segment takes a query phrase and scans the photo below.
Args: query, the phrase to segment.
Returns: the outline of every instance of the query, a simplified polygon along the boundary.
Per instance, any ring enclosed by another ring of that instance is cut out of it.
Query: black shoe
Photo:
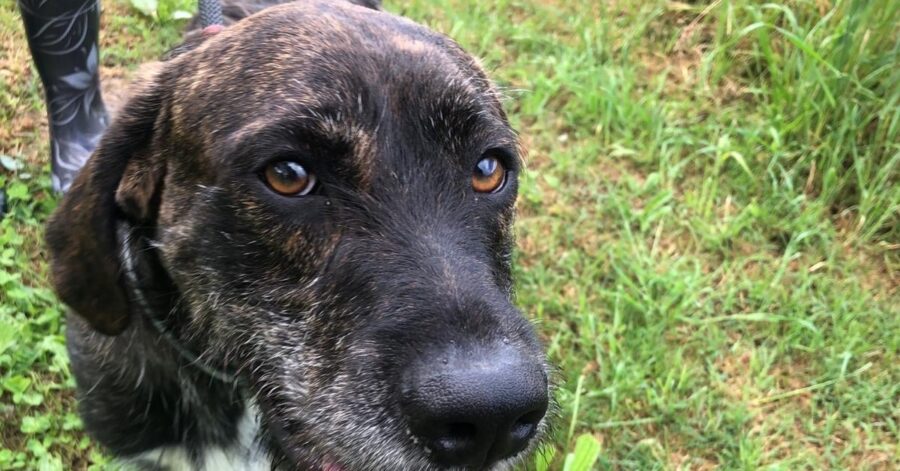
[[[108,116],[101,96],[98,70],[99,62],[98,38],[99,26],[99,0],[18,0],[33,58],[44,86],[50,127],[51,149],[51,176],[53,189],[58,192],[65,192],[96,146],[102,133],[108,125]]]

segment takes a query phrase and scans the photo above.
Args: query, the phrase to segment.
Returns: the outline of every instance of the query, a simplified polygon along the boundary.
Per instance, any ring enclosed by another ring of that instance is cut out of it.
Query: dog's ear
[[[151,144],[161,123],[162,87],[154,80],[143,87],[125,106],[103,136],[98,147],[78,176],[48,223],[46,237],[50,258],[52,282],[61,300],[86,320],[98,331],[108,335],[120,334],[129,324],[129,300],[123,284],[117,229],[120,220],[127,219],[135,223],[147,223],[153,216],[154,195],[164,175],[165,164],[160,157],[153,154]]]

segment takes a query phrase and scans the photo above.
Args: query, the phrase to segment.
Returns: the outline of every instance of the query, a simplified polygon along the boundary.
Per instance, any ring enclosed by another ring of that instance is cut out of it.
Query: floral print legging
[[[98,39],[99,25],[99,0],[18,0],[32,56],[44,86],[50,128],[52,183],[54,190],[61,192],[66,190],[95,147],[102,132],[108,124],[108,118],[101,96],[98,69],[99,63]]]

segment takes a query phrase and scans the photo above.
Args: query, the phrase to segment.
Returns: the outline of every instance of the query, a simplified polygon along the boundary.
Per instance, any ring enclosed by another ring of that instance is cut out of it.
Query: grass
[[[544,453],[551,469],[897,469],[900,465],[900,292],[900,184],[900,65],[900,3],[887,0],[793,0],[777,3],[725,0],[694,2],[619,0],[544,1],[389,0],[386,7],[449,34],[482,60],[509,97],[507,107],[530,152],[519,205],[518,302],[537,322],[558,370],[560,414],[554,436]],[[75,417],[63,343],[61,308],[47,286],[40,226],[55,203],[48,193],[46,133],[38,81],[31,70],[14,6],[0,5],[0,61],[5,85],[0,90],[0,154],[7,169],[0,179],[10,191],[11,213],[0,224],[0,468],[57,469],[108,468],[101,452],[85,438]],[[104,68],[122,74],[177,42],[179,22],[146,17],[110,0],[105,5]],[[540,456],[530,468],[547,469]]]

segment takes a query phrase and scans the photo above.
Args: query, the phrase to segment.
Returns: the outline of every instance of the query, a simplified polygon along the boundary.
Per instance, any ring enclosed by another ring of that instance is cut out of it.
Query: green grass
[[[888,0],[753,2],[745,0],[698,2],[619,0],[544,1],[396,0],[386,7],[447,33],[480,58],[509,97],[507,107],[529,150],[518,219],[518,302],[536,321],[557,367],[559,414],[552,443],[544,450],[552,469],[587,469],[599,443],[597,469],[897,469],[900,465],[900,292],[900,188],[897,171],[900,166],[900,3]],[[12,213],[0,225],[0,467],[61,469],[105,466],[101,452],[85,439],[75,416],[63,344],[61,308],[48,289],[40,241],[41,224],[55,203],[46,194],[45,138],[39,129],[25,127],[0,144],[0,151],[24,166],[0,177],[13,192]],[[154,20],[107,1],[107,20],[123,32],[108,34],[104,67],[134,67],[178,40],[178,22]],[[22,114],[42,119],[40,89],[33,75],[10,78],[0,93],[0,116],[13,128]],[[0,5],[0,24],[13,35],[0,52],[0,61],[24,46],[13,6]]]

